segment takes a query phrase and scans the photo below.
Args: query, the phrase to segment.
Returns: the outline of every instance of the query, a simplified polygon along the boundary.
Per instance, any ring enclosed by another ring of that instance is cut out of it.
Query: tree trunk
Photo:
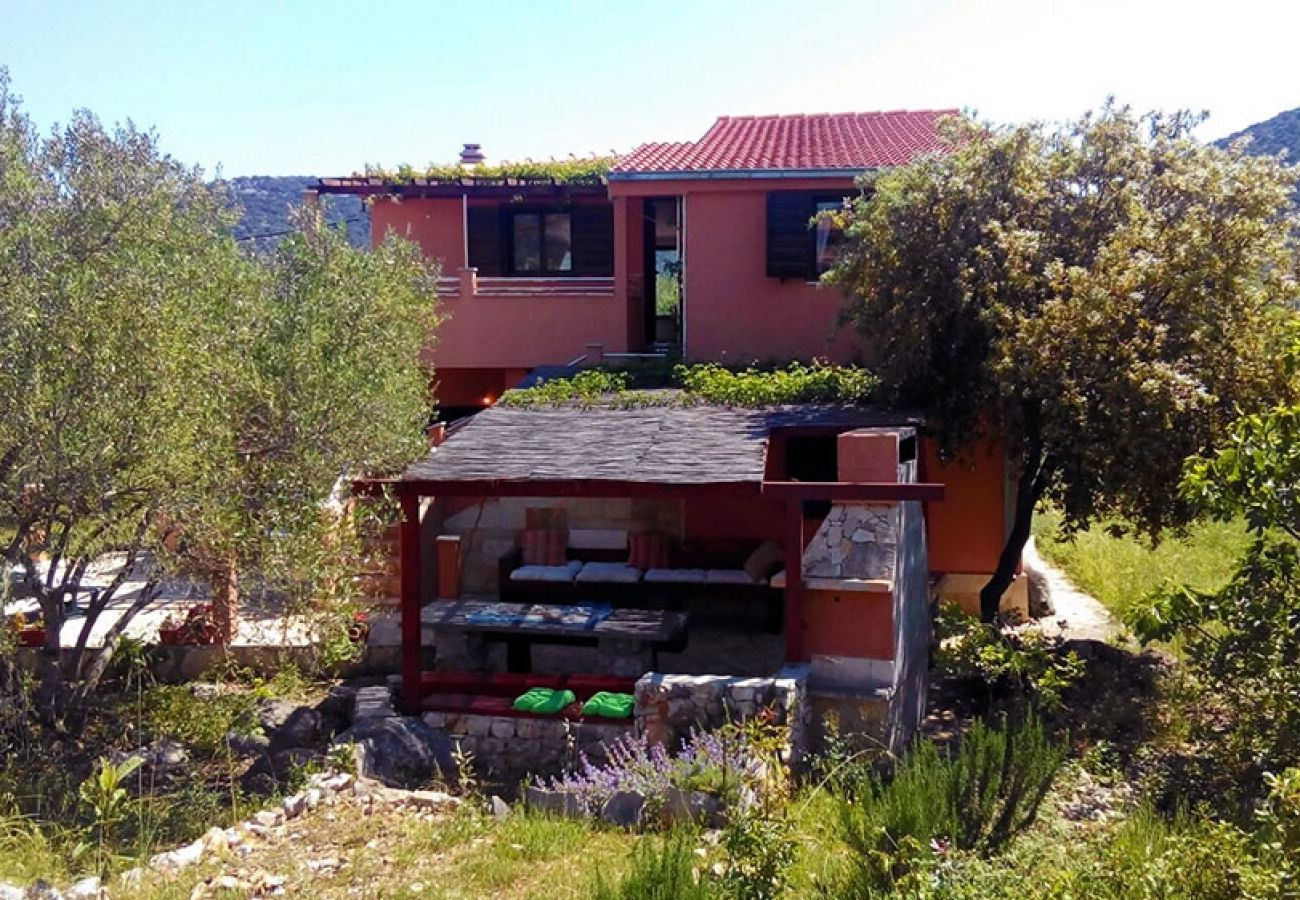
[[[238,583],[236,560],[232,553],[211,574],[211,583],[213,603],[213,617],[217,632],[217,641],[222,645],[229,645],[234,639],[237,629]]]
[[[1017,485],[1014,519],[994,572],[980,592],[980,614],[982,622],[991,623],[996,621],[1002,596],[1014,581],[1024,548],[1030,536],[1034,510],[1047,485],[1044,455],[1039,425],[1039,413],[1037,404],[1025,404],[1026,448]]]

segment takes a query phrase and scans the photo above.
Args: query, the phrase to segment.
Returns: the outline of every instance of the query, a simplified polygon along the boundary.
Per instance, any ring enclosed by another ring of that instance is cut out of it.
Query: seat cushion
[[[706,571],[706,584],[750,585],[759,584],[766,582],[755,582],[744,569],[711,569]]]
[[[530,565],[520,567],[513,570],[510,575],[510,581],[535,581],[565,583],[573,583],[575,576],[575,569],[569,565],[555,566]]]
[[[679,569],[655,568],[646,572],[644,578],[647,583],[674,583],[705,584],[707,573],[702,569]]]
[[[580,584],[601,583],[635,583],[640,581],[642,573],[640,569],[622,563],[610,562],[587,562],[576,576],[576,582]]]

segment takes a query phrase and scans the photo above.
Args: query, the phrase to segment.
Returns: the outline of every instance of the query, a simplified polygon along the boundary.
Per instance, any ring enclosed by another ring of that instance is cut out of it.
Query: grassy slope
[[[1204,522],[1192,526],[1184,537],[1168,537],[1156,546],[1132,536],[1116,537],[1107,533],[1104,525],[1098,525],[1069,539],[1062,539],[1058,533],[1061,517],[1054,510],[1036,514],[1034,528],[1035,540],[1041,554],[1064,571],[1077,587],[1097,598],[1113,612],[1120,616],[1149,593],[1169,581],[1186,584],[1199,589],[1212,589],[1224,583],[1250,540],[1240,522]]]

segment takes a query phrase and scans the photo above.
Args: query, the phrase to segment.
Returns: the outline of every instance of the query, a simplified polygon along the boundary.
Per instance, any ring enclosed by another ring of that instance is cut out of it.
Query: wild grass
[[[1200,590],[1212,590],[1226,583],[1238,559],[1250,542],[1242,522],[1207,521],[1193,524],[1183,536],[1172,535],[1153,546],[1149,541],[1130,535],[1117,537],[1107,532],[1106,522],[1067,538],[1060,534],[1061,515],[1048,508],[1036,513],[1033,530],[1037,547],[1044,558],[1061,568],[1078,588],[1096,598],[1119,618],[1153,591],[1170,582],[1184,584]]]

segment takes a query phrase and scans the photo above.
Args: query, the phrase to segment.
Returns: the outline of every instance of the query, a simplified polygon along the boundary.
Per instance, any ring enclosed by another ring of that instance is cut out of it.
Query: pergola
[[[729,499],[762,497],[784,505],[786,523],[783,544],[786,570],[784,624],[787,660],[804,661],[800,620],[804,586],[801,574],[806,541],[803,507],[806,501],[936,502],[943,499],[943,484],[921,483],[790,480],[768,453],[772,440],[795,436],[832,435],[860,428],[916,424],[915,418],[877,410],[837,406],[795,406],[749,409],[687,404],[669,395],[638,406],[494,407],[476,416],[383,488],[391,489],[400,501],[401,620],[403,703],[412,708],[419,706],[421,676],[421,575],[420,500],[435,497],[640,498],[671,499],[700,498],[723,504]],[[376,490],[382,486],[372,483],[361,489]]]

